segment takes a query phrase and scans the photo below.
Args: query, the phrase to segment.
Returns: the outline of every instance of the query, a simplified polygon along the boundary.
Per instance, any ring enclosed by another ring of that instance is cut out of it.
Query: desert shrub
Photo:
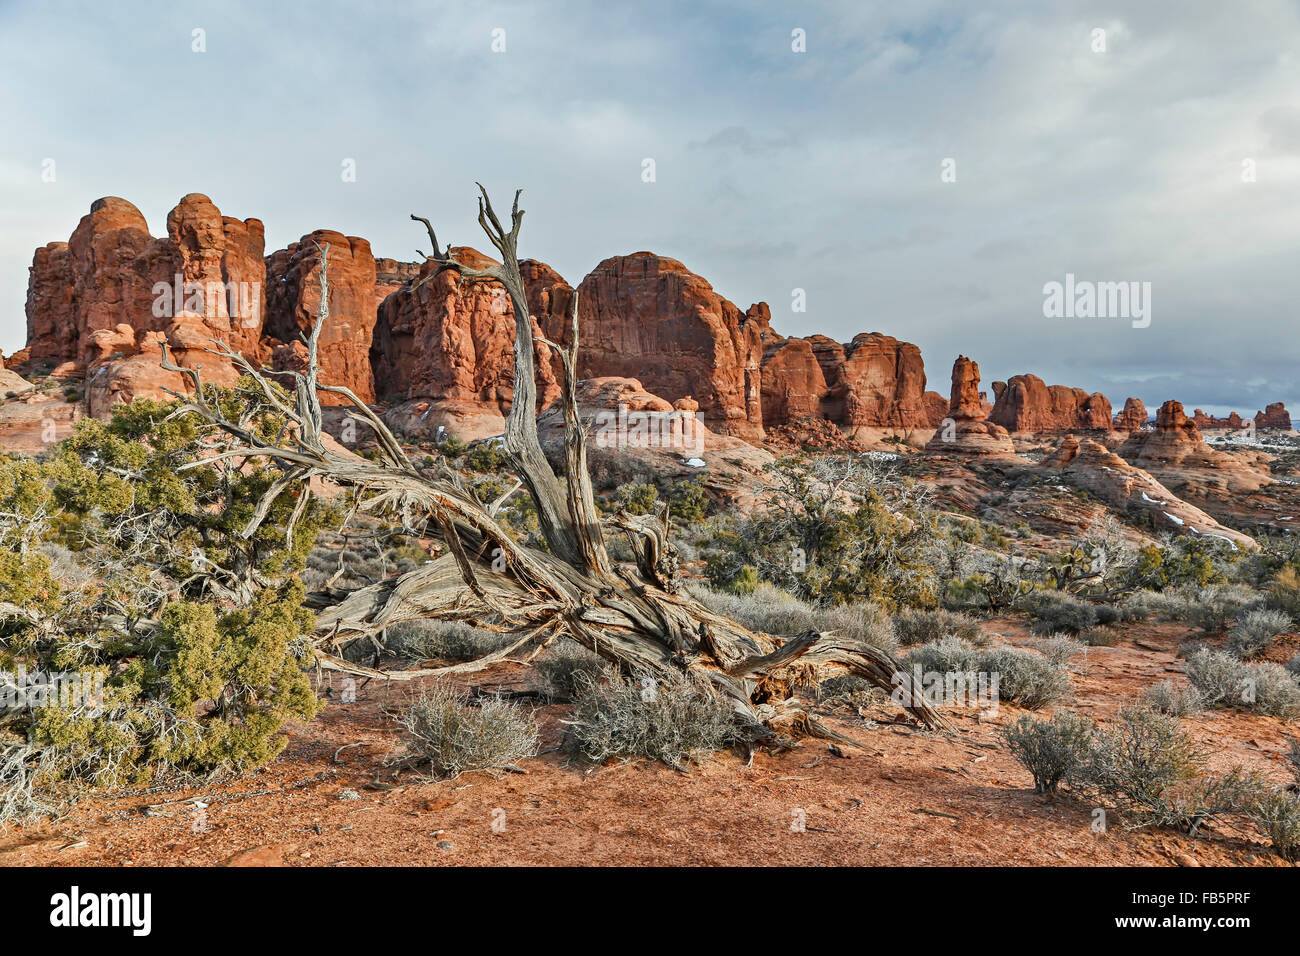
[[[754,568],[759,578],[817,604],[846,604],[870,599],[891,611],[903,606],[936,606],[940,576],[937,568],[938,520],[923,491],[870,456],[819,456],[807,459],[790,454],[765,467],[763,505],[732,516],[714,528],[705,572],[714,589],[725,589],[745,565]]]
[[[477,442],[471,446],[465,456],[465,463],[472,470],[483,473],[490,473],[498,471],[506,466],[509,462],[509,457],[502,444],[497,441],[489,440]]]
[[[985,583],[984,579],[972,575],[965,577],[956,577],[947,581],[942,597],[941,604],[946,609],[958,612],[978,612],[991,610],[989,599],[984,587]]]
[[[1260,794],[1255,801],[1250,813],[1251,819],[1269,839],[1275,851],[1284,859],[1291,862],[1300,861],[1300,793],[1292,792],[1284,788],[1277,788]]]
[[[1266,714],[1285,717],[1300,713],[1300,684],[1286,669],[1277,664],[1244,662],[1229,654],[1207,648],[1198,648],[1187,657],[1186,669],[1189,680],[1201,692],[1209,706],[1220,707],[1233,706]]]
[[[999,698],[1031,710],[1054,703],[1068,696],[1070,689],[1070,674],[1068,666],[1055,664],[1042,655],[1023,649],[1005,646],[991,648],[984,664],[988,671],[999,675]]]
[[[158,774],[200,774],[249,768],[269,761],[283,749],[285,721],[310,718],[319,707],[305,672],[313,660],[308,637],[315,626],[299,579],[318,531],[335,513],[292,484],[261,513],[257,502],[284,474],[269,460],[188,468],[222,441],[193,415],[179,414],[177,404],[142,400],[115,409],[111,421],[78,421],[72,436],[50,449],[41,462],[0,459],[0,596],[22,612],[0,623],[0,669],[78,675],[82,694],[0,710],[0,744],[7,766],[0,802],[31,802],[32,785],[111,786],[143,782]],[[284,423],[272,409],[244,407],[246,427],[263,441],[272,439]],[[243,403],[236,390],[206,387],[205,398],[232,414]]]
[[[614,490],[615,505],[633,515],[647,515],[655,513],[658,496],[658,489],[653,483],[645,482],[634,482],[620,485]]]
[[[179,600],[163,607],[157,629],[136,641],[120,665],[110,668],[100,665],[82,669],[102,676],[103,694],[98,706],[84,704],[34,707],[30,712],[30,740],[57,753],[60,775],[108,786],[145,781],[160,769],[199,773],[258,766],[279,754],[287,740],[280,732],[286,720],[311,718],[319,705],[305,673],[313,657],[302,635],[311,633],[312,615],[302,607],[302,587],[297,583],[259,593],[250,607],[221,612],[211,604]]]
[[[908,608],[901,610],[892,618],[899,645],[910,646],[927,643],[946,637],[955,637],[972,642],[979,642],[983,637],[982,623],[968,615],[944,609],[925,610]]]
[[[1259,596],[1249,588],[1238,585],[1224,586],[1212,585],[1188,594],[1189,611],[1187,620],[1207,634],[1222,633],[1247,609],[1259,603]]]
[[[1287,615],[1291,620],[1300,620],[1300,574],[1293,566],[1284,566],[1278,573],[1269,590],[1266,599],[1268,606]]]
[[[1039,590],[1025,596],[1020,603],[1034,619],[1032,631],[1047,634],[1058,632],[1076,634],[1096,625],[1098,621],[1097,610],[1092,604],[1064,592]]]
[[[1143,707],[1128,706],[1121,710],[1112,724],[1098,731],[1086,759],[1079,772],[1079,779],[1086,788],[1118,802],[1121,807],[1150,811],[1158,807],[1161,795],[1169,788],[1193,779],[1197,774],[1200,764],[1190,739],[1182,731],[1178,719]]]
[[[1070,687],[1069,665],[1053,662],[1041,654],[1004,645],[977,647],[958,638],[945,638],[912,649],[904,658],[904,666],[911,669],[919,666],[922,674],[933,673],[943,674],[966,673],[996,675],[999,700],[1033,709],[1058,701],[1068,694]]]
[[[571,639],[563,639],[549,649],[538,661],[536,667],[542,683],[543,692],[553,700],[573,700],[586,681],[598,681],[603,677],[607,665],[595,654]]]
[[[408,659],[419,661],[434,659],[458,662],[472,660],[504,646],[515,638],[472,626],[460,621],[414,620],[391,625],[387,630],[387,646],[390,651]]]
[[[878,604],[863,600],[850,604],[845,604],[817,610],[814,615],[815,625],[819,630],[833,631],[839,636],[858,641],[883,650],[894,651],[898,644],[894,623],[886,612]]]
[[[1189,681],[1201,694],[1207,706],[1232,706],[1241,699],[1246,690],[1245,675],[1245,664],[1228,654],[1202,647],[1191,652],[1187,657],[1186,670]]]
[[[1121,622],[1123,618],[1122,612],[1120,608],[1112,604],[1103,604],[1094,605],[1094,610],[1097,616],[1097,621],[1099,626],[1112,626]]]
[[[818,698],[823,699],[846,698],[856,698],[864,696],[884,694],[880,688],[863,678],[850,674],[842,674],[824,680],[818,686]]]
[[[1199,588],[1228,582],[1237,574],[1241,553],[1228,542],[1211,536],[1178,535],[1170,538],[1159,546],[1149,546],[1140,550],[1134,563],[1126,572],[1125,582],[1128,586],[1157,590],[1182,587]]]
[[[1085,629],[1079,633],[1078,638],[1083,644],[1093,647],[1112,647],[1117,646],[1121,638],[1121,632],[1116,628],[1109,626],[1097,625]]]
[[[1189,716],[1200,713],[1205,709],[1205,697],[1195,686],[1188,684],[1175,684],[1171,681],[1165,680],[1146,688],[1142,695],[1142,702],[1157,712],[1177,717]]]
[[[1286,670],[1298,679],[1300,679],[1300,653],[1297,653],[1288,660],[1285,666]]]
[[[1178,621],[1187,619],[1191,612],[1191,604],[1182,593],[1175,591],[1162,591],[1140,590],[1128,596],[1120,606],[1121,616],[1126,620],[1144,620],[1153,619]]]
[[[59,804],[42,796],[41,787],[58,776],[57,764],[58,756],[50,749],[33,747],[23,742],[0,744],[0,828],[10,821],[22,823],[39,817],[57,813]]]
[[[1055,634],[1037,640],[1034,645],[1051,663],[1057,666],[1072,667],[1074,659],[1087,652],[1087,645],[1083,642],[1062,634]]]
[[[397,719],[407,734],[407,747],[415,758],[428,761],[435,777],[455,777],[470,771],[499,769],[536,754],[539,736],[538,726],[534,717],[520,706],[499,698],[487,698],[470,705],[445,684],[438,684],[422,693]]]
[[[698,477],[674,482],[669,486],[666,497],[670,506],[670,515],[676,523],[686,525],[695,524],[705,519],[708,513],[708,499],[705,492],[703,482]]]
[[[582,681],[565,742],[572,753],[593,761],[618,758],[647,757],[680,769],[685,762],[729,746],[736,738],[733,713],[724,701],[684,675],[667,682],[639,684],[615,675],[602,682]]]
[[[712,611],[736,621],[751,630],[778,635],[794,635],[814,628],[815,611],[809,604],[770,584],[762,583],[749,594],[741,595],[700,587],[693,588],[694,595]]]
[[[739,595],[753,594],[761,582],[756,571],[752,566],[746,565],[741,567],[733,577],[726,583],[725,588],[732,593]]]
[[[1024,715],[1004,729],[1002,734],[1014,758],[1033,775],[1036,790],[1041,793],[1055,793],[1060,782],[1076,771],[1086,757],[1095,727],[1091,720],[1068,712],[1060,712],[1047,719]]]
[[[469,449],[468,443],[459,437],[454,435],[448,435],[447,437],[436,443],[436,447],[447,459],[452,460],[460,458],[466,454]]]
[[[1289,630],[1292,622],[1286,614],[1270,608],[1257,608],[1244,613],[1229,633],[1229,647],[1232,652],[1243,659],[1255,658],[1267,650],[1277,636]]]
[[[1228,772],[1196,777],[1167,787],[1143,809],[1144,815],[1143,821],[1157,826],[1177,828],[1194,836],[1199,828],[1209,820],[1229,816],[1238,817],[1251,812],[1262,794],[1270,790],[1267,781],[1258,773],[1235,768]]]
[[[956,565],[952,573],[946,576],[943,605],[951,610],[979,610],[996,613],[1019,604],[1032,594],[1035,586],[1033,576],[1037,565],[1025,556],[969,548],[965,553],[949,557],[949,563]]]
[[[1249,663],[1249,677],[1253,682],[1254,700],[1250,708],[1258,712],[1279,717],[1293,717],[1300,713],[1300,684],[1285,667],[1272,663]]]
[[[882,608],[868,601],[822,608],[815,607],[768,583],[760,583],[750,594],[735,594],[697,587],[693,591],[696,597],[710,609],[739,623],[751,630],[787,637],[813,630],[828,631],[886,650],[892,650],[898,646],[892,621]]]

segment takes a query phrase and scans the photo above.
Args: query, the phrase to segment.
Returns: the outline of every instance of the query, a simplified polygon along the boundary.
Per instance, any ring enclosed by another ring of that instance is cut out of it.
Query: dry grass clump
[[[737,737],[733,713],[724,701],[685,676],[657,685],[648,679],[640,684],[614,675],[598,682],[584,676],[578,680],[580,686],[566,740],[569,750],[576,755],[597,762],[612,758],[644,757],[661,761],[680,770],[686,762],[728,747]]]
[[[532,714],[518,705],[499,698],[485,698],[470,704],[444,683],[425,690],[397,719],[408,735],[408,750],[419,760],[429,762],[434,777],[451,778],[470,771],[502,769],[522,759],[536,755],[539,737],[539,726]]]

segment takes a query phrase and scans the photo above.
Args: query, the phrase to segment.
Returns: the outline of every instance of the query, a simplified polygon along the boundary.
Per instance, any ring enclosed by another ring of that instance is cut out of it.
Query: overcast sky
[[[1208,410],[1252,412],[1279,398],[1300,414],[1300,5],[1292,0],[977,3],[970,0],[773,0],[513,3],[467,2],[0,3],[0,347],[8,354],[25,343],[24,297],[33,248],[67,238],[94,198],[117,194],[140,207],[156,236],[182,194],[205,192],[226,215],[264,220],[269,252],[318,227],[369,238],[377,255],[408,259],[427,241],[408,213],[429,215],[443,240],[485,246],[473,217],[476,178],[506,202],[514,186],[525,188],[521,254],[550,262],[574,285],[602,258],[645,249],[679,258],[742,308],[765,299],[782,334],[884,332],[921,345],[931,387],[944,392],[957,353],[977,359],[988,383],[1022,372],[1108,394],[1117,408],[1130,393],[1154,405],[1171,396]],[[1081,280],[1151,282],[1151,325],[1138,329],[1126,318],[1044,318],[1044,285],[1069,273]],[[793,289],[805,290],[807,311],[792,311]],[[41,181],[44,160],[54,159],[55,182]],[[644,159],[654,159],[655,182],[643,182]],[[356,182],[340,176],[346,159],[355,160]],[[941,177],[947,158],[955,160],[956,182]],[[793,30],[804,30],[806,52],[795,52]],[[202,29],[207,52],[193,52],[195,29]],[[493,52],[494,30],[504,30],[504,52]]]

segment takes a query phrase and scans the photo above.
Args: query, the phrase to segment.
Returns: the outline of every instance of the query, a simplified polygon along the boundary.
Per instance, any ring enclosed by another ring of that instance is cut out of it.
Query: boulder
[[[804,338],[767,335],[762,368],[762,401],[765,426],[774,428],[817,415],[838,426],[846,438],[872,441],[888,434],[906,434],[935,428],[948,412],[948,402],[938,393],[926,391],[926,377],[920,351],[915,345],[878,333],[861,333],[845,345],[820,334]]]
[[[450,270],[432,277],[437,266],[425,262],[415,279],[387,297],[379,308],[370,355],[379,399],[397,403],[387,420],[399,428],[418,435],[455,434],[466,440],[500,434],[514,394],[514,355],[515,320],[505,288],[496,282],[463,282]],[[559,395],[558,357],[537,339],[546,332],[533,320],[538,408],[543,408]],[[453,250],[458,259],[473,268],[482,268],[496,262],[471,248],[461,246]],[[535,277],[552,271],[536,263],[529,273]],[[529,286],[529,295],[542,299],[544,293]],[[561,306],[567,315],[567,298]]]

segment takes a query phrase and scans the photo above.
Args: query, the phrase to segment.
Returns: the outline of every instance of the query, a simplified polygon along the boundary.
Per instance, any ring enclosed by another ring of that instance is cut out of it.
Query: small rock
[[[439,840],[436,845],[438,849],[445,850],[450,850],[453,848],[453,844],[449,841],[445,840]]]
[[[226,859],[222,865],[228,867],[276,867],[284,865],[280,848],[272,845],[263,845],[238,852]]]
[[[347,801],[360,800],[360,796],[358,792],[349,788],[347,789],[343,789],[338,795],[337,799]]]

